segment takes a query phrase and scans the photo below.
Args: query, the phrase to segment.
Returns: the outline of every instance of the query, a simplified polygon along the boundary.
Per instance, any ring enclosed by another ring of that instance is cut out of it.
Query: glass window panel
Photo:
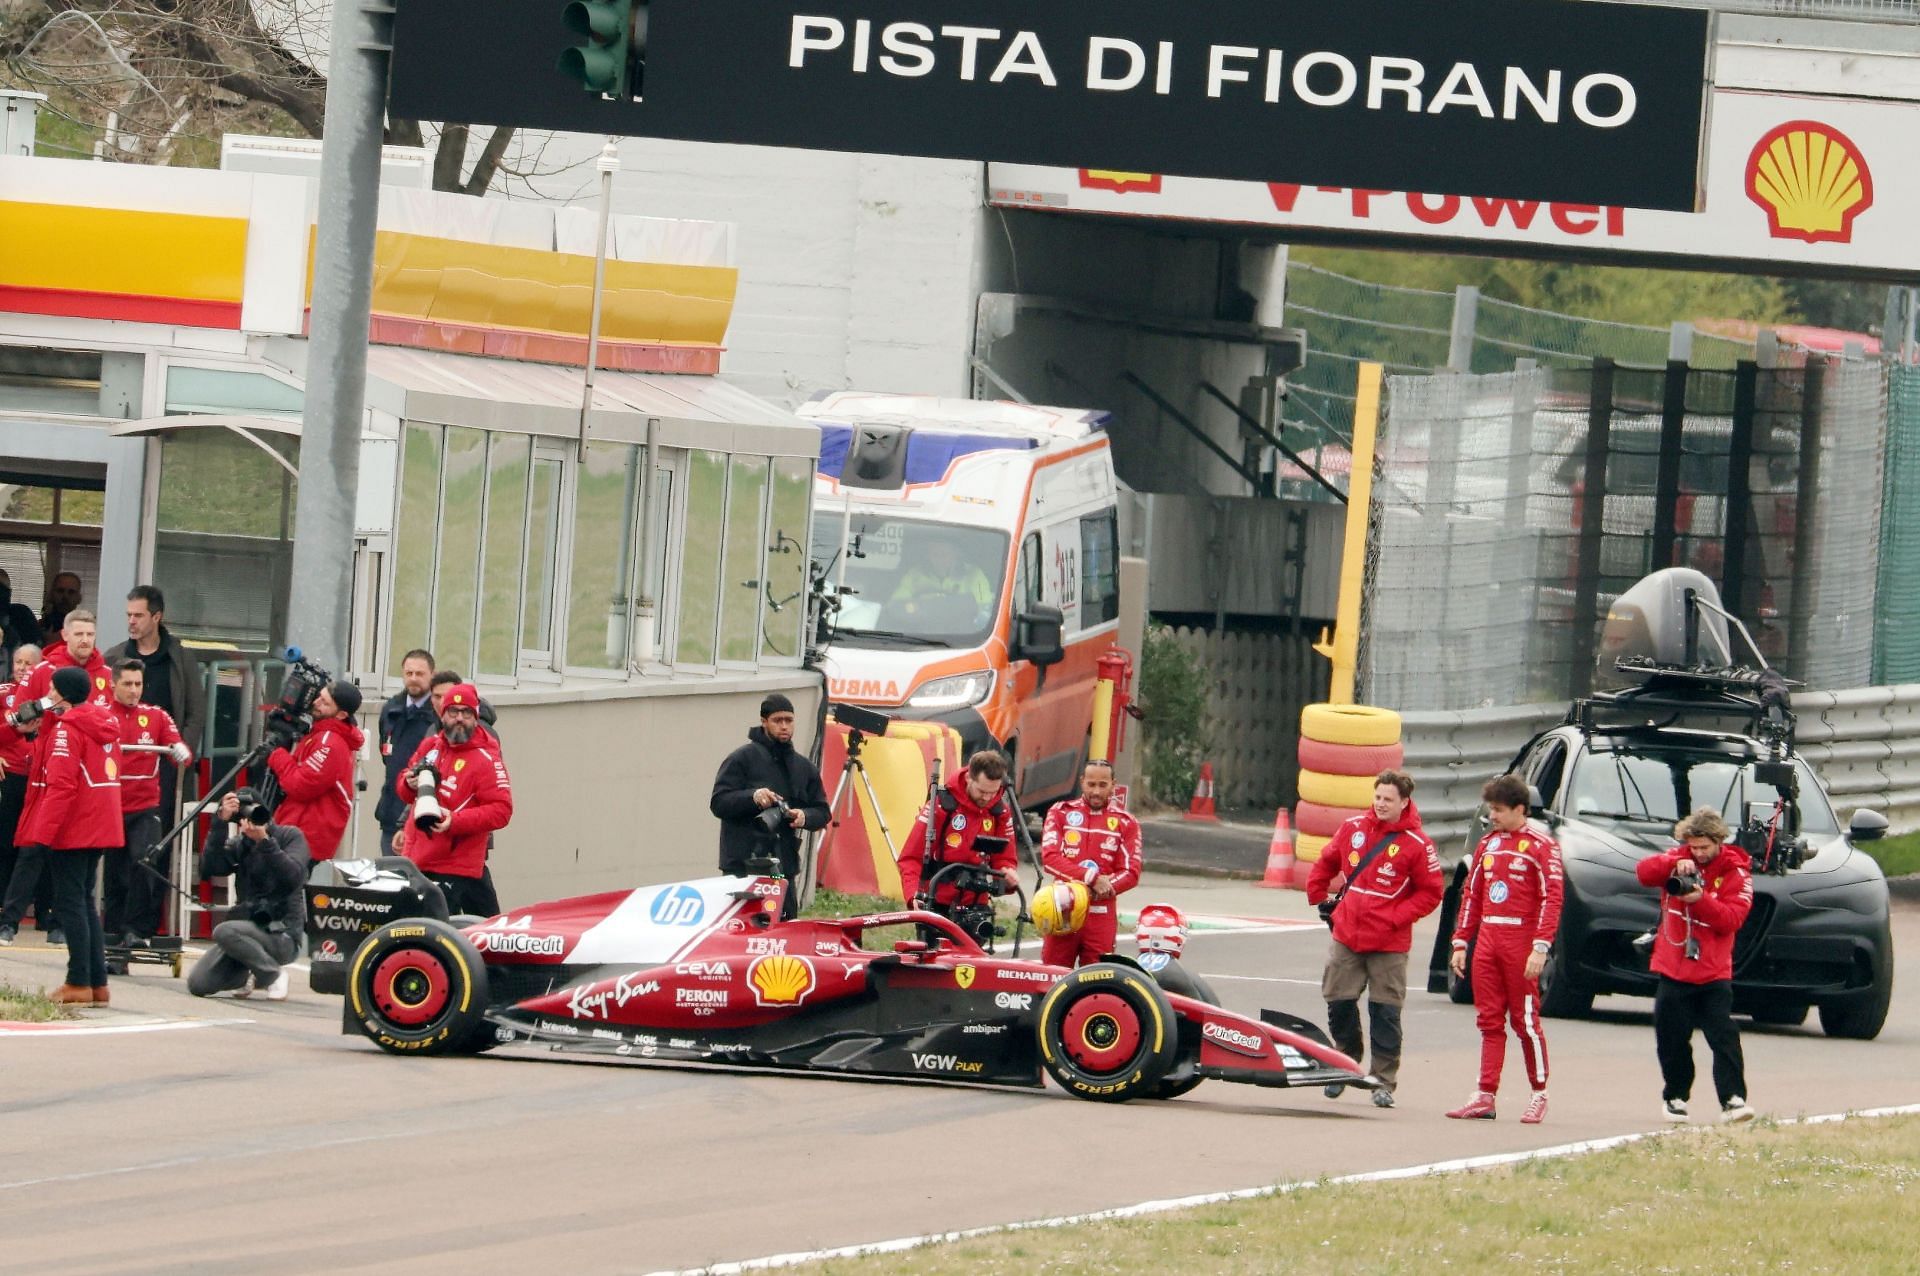
[[[165,410],[168,415],[197,413],[218,414],[240,413],[298,417],[303,409],[303,391],[268,376],[254,372],[186,367],[169,367],[166,379]]]
[[[485,540],[482,553],[481,596],[476,667],[480,674],[512,676],[516,671],[518,660],[516,621],[520,614],[522,554],[526,528],[527,486],[531,440],[525,436],[494,434],[489,451]]]
[[[767,605],[763,614],[763,652],[764,656],[795,657],[800,656],[807,605],[807,583],[808,547],[806,543],[813,464],[806,458],[779,458],[773,462],[772,492],[765,572]]]
[[[98,527],[103,525],[104,513],[104,492],[70,488],[62,491],[60,505],[60,522],[66,525]]]
[[[580,469],[576,495],[571,569],[569,582],[566,664],[577,667],[625,670],[628,641],[627,626],[634,516],[637,504],[639,449],[631,444],[591,443]]]
[[[442,440],[440,428],[408,424],[404,431],[399,510],[392,559],[395,565],[388,654],[388,674],[398,677],[405,651],[428,646],[431,611],[436,534],[439,518],[439,482]],[[192,431],[196,434],[210,434],[214,431]]]
[[[727,466],[726,454],[706,451],[688,452],[688,479],[680,578],[676,652],[676,663],[713,665]]]
[[[638,618],[633,651],[634,662],[642,664],[658,659],[658,636],[665,628],[666,612],[662,595],[673,484],[673,471],[666,466],[657,466],[654,488],[647,510],[647,518],[650,525],[645,549],[646,555],[636,609]]]
[[[752,663],[756,658],[761,601],[764,589],[762,571],[764,559],[762,535],[763,515],[768,484],[769,459],[737,455],[731,459],[731,478],[727,501],[727,534],[721,596],[721,634],[719,658],[724,661]]]
[[[440,526],[440,546],[435,578],[434,624],[432,646],[438,665],[470,676],[473,670],[474,610],[478,587],[482,503],[485,484],[486,431],[449,426],[445,437]]]
[[[520,645],[523,652],[547,653],[551,651],[552,596],[557,535],[561,463],[558,459],[540,458],[533,462],[529,493],[526,560]]]
[[[158,494],[157,523],[162,530],[276,538],[291,534],[293,492],[288,490],[285,506],[278,498],[294,482],[286,470],[256,443],[225,429],[205,428],[178,431],[164,436],[161,448],[161,477]],[[263,433],[258,438],[297,469],[300,443],[296,437]]]
[[[1081,624],[1088,627],[1117,619],[1119,609],[1117,569],[1117,516],[1113,511],[1080,519],[1081,547]]]

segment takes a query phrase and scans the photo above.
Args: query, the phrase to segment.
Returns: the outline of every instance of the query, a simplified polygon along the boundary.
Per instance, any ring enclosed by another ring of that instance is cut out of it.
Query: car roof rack
[[[1727,731],[1730,727],[1780,753],[1793,752],[1795,719],[1788,699],[1792,683],[1773,670],[1731,666],[1678,665],[1637,656],[1619,659],[1616,669],[1641,679],[1640,684],[1619,690],[1598,692],[1572,702],[1565,721],[1593,733],[1642,731],[1676,727]]]

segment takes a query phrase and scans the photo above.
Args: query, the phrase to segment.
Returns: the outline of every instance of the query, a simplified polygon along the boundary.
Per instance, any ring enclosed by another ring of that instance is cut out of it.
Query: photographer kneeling
[[[227,991],[242,998],[259,989],[268,1000],[285,1000],[291,983],[284,966],[295,958],[304,924],[303,888],[308,866],[308,843],[299,828],[274,823],[266,809],[247,798],[247,810],[242,810],[242,793],[229,793],[221,800],[216,828],[200,858],[201,879],[234,875],[236,899],[228,920],[215,926],[211,934],[215,947],[204,955],[189,974],[189,992],[202,998]]]
[[[1729,842],[1730,830],[1716,809],[1703,805],[1674,827],[1674,836],[1682,845],[1639,861],[1636,871],[1641,884],[1662,890],[1662,916],[1652,940],[1651,969],[1660,977],[1653,1004],[1656,1047],[1663,1078],[1663,1114],[1668,1121],[1684,1122],[1695,1073],[1690,1037],[1697,1027],[1712,1049],[1714,1082],[1725,1122],[1749,1121],[1754,1115],[1745,1098],[1744,1060],[1738,1030],[1732,1019],[1732,955],[1736,935],[1751,909],[1753,892],[1749,855]]]

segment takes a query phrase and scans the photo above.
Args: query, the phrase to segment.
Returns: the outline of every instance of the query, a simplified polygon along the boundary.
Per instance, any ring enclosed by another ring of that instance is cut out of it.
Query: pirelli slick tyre
[[[1309,769],[1301,769],[1298,779],[1298,790],[1300,799],[1329,807],[1355,809],[1371,807],[1374,785],[1372,776],[1330,774]]]
[[[1331,743],[1303,737],[1298,741],[1297,758],[1299,767],[1330,774],[1374,777],[1387,768],[1399,768],[1404,763],[1404,746],[1398,742],[1386,745],[1366,746]]]
[[[1318,860],[1329,842],[1328,837],[1309,834],[1302,832],[1295,837],[1295,854],[1297,863],[1310,864]]]
[[[374,931],[356,950],[347,976],[347,1013],[369,1039],[389,1053],[415,1055],[479,1052],[492,1040],[484,1018],[488,992],[486,965],[470,941],[450,924],[426,916],[392,921]]]
[[[1092,1101],[1117,1102],[1156,1096],[1180,1049],[1179,1023],[1164,992],[1150,975],[1136,968],[1115,963],[1102,963],[1075,970],[1056,982],[1041,1004],[1037,1029],[1044,1068],[1069,1094]]]
[[[1305,738],[1326,743],[1365,746],[1393,745],[1401,739],[1401,718],[1395,711],[1371,706],[1353,705],[1309,704],[1302,711],[1300,733]]]
[[[1321,838],[1329,838],[1334,835],[1345,820],[1363,813],[1366,808],[1352,808],[1332,807],[1313,802],[1301,801],[1296,806],[1294,816],[1297,832]]]

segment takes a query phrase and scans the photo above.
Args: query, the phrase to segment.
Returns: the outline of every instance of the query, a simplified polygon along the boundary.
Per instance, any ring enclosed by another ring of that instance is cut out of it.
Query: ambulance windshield
[[[1009,539],[1005,532],[904,519],[882,514],[854,512],[846,525],[838,511],[824,510],[814,516],[811,552],[816,568],[824,570],[830,583],[840,581],[843,526],[846,533],[845,582],[848,591],[842,602],[834,641],[850,646],[969,647],[983,642],[992,630],[1006,571]]]

